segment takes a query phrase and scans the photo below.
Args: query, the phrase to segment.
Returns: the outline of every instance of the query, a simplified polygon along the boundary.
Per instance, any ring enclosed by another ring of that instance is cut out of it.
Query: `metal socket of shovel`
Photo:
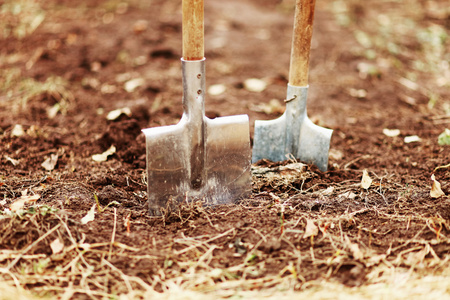
[[[252,160],[253,163],[261,159],[268,159],[274,161],[283,161],[292,156],[308,163],[314,164],[322,171],[326,171],[328,166],[328,155],[332,130],[321,127],[315,124],[308,118],[306,107],[307,103],[309,59],[314,13],[315,0],[296,0],[296,4],[293,39],[292,43],[289,80],[287,89],[286,110],[282,116],[274,120],[256,120],[255,125]]]
[[[182,101],[184,112],[182,117],[178,124],[169,126],[143,129],[146,139],[146,154],[149,210],[151,215],[161,215],[161,208],[174,207],[183,202],[200,200],[207,205],[226,204],[247,196],[251,191],[251,176],[250,172],[251,158],[249,120],[247,115],[228,116],[210,119],[205,116],[205,70],[203,17],[204,13],[203,0],[183,0],[182,4],[183,22],[183,52],[182,65],[183,97]]]

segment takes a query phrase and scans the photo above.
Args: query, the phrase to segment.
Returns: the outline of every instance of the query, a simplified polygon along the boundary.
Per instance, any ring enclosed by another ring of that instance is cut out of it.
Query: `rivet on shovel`
[[[183,18],[183,54],[182,63],[183,97],[182,101],[184,112],[179,124],[168,126],[144,129],[143,131],[146,137],[146,156],[147,166],[149,210],[151,215],[161,215],[161,208],[172,207],[184,201],[200,200],[208,205],[232,203],[236,200],[247,196],[251,190],[250,160],[251,156],[249,126],[249,120],[247,115],[241,115],[222,117],[210,119],[205,116],[205,81],[204,32],[203,22],[204,8],[203,0],[183,0],[182,4]]]
[[[307,102],[309,58],[313,24],[315,0],[296,0],[296,6],[291,56],[289,79],[287,90],[286,110],[280,118],[266,121],[256,120],[255,127],[252,162],[256,162],[261,159],[268,159],[274,161],[284,161],[291,155],[305,162],[315,164],[321,171],[326,171],[328,166],[328,155],[332,130],[315,125],[308,117],[306,107]]]

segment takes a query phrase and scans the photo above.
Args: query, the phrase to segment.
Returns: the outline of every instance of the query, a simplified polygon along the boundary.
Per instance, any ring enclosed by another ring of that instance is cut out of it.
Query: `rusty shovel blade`
[[[282,116],[274,120],[255,120],[255,126],[252,162],[256,162],[261,159],[265,158],[273,161],[282,161],[294,157],[306,162],[314,164],[322,171],[326,171],[328,166],[328,155],[332,130],[316,125],[308,118],[306,108],[308,87],[302,87],[292,86],[288,84],[287,92],[286,109]]]
[[[205,205],[228,204],[246,196],[251,192],[251,185],[250,164],[251,156],[249,130],[249,120],[247,115],[228,116],[210,119],[205,116],[204,102],[205,96],[205,59],[196,61],[187,61],[182,59],[183,95],[183,103],[184,113],[178,124],[174,125],[144,129],[146,141],[148,192],[149,209],[151,215],[161,215],[161,208],[173,207],[183,202],[189,202],[195,200],[201,200]]]

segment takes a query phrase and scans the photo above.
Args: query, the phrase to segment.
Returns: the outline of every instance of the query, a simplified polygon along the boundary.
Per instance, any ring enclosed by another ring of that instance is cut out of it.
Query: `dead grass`
[[[299,192],[293,196],[281,198],[275,194],[262,191],[233,208],[208,209],[196,202],[183,205],[177,210],[168,211],[161,217],[153,218],[153,228],[170,231],[171,226],[194,228],[205,221],[210,230],[202,235],[185,235],[182,230],[169,244],[157,245],[131,246],[118,241],[124,234],[119,220],[130,213],[123,209],[110,208],[97,212],[111,224],[110,239],[91,243],[93,239],[74,218],[63,211],[57,212],[36,208],[13,214],[2,213],[0,220],[2,231],[0,243],[2,250],[0,257],[0,272],[5,288],[23,295],[22,289],[31,289],[35,295],[41,297],[82,298],[86,297],[98,299],[110,298],[137,299],[157,298],[166,299],[187,299],[215,297],[272,298],[302,296],[320,299],[339,295],[339,299],[365,298],[376,299],[387,297],[401,300],[406,295],[424,299],[432,294],[443,299],[449,292],[449,222],[438,215],[433,216],[413,207],[405,214],[392,211],[392,207],[409,200],[413,193],[408,193],[385,181],[384,192],[376,185],[362,192],[358,184],[352,182],[331,184],[335,189],[326,193],[314,184],[304,198]],[[254,175],[260,176],[261,182],[254,182],[260,188],[266,185],[287,188],[273,174],[280,166],[257,171]],[[230,228],[221,226],[221,221],[231,213],[237,215],[252,213],[253,224],[238,224]],[[314,172],[296,168],[296,176],[289,176],[289,184],[295,186],[314,176]],[[124,260],[136,265],[147,264],[147,272],[134,272]],[[279,226],[266,231],[262,223],[264,219],[278,222]],[[59,252],[51,245],[57,240],[64,245]],[[394,199],[386,194],[405,195]],[[226,266],[218,258],[230,261]],[[336,213],[327,212],[327,208],[333,208]],[[282,168],[292,173],[293,167]],[[363,201],[352,206],[351,201]],[[274,178],[274,184],[270,184],[269,178]],[[351,198],[349,192],[359,196]]]
[[[74,98],[72,94],[67,88],[67,82],[59,76],[50,76],[43,83],[30,78],[23,78],[19,69],[5,67],[0,78],[0,92],[2,92],[6,95],[1,103],[0,107],[12,104],[14,114],[23,111],[30,106],[32,101],[41,102],[47,105],[46,109],[49,118],[53,118],[58,112],[65,115],[73,102]],[[6,61],[11,58],[5,58]]]

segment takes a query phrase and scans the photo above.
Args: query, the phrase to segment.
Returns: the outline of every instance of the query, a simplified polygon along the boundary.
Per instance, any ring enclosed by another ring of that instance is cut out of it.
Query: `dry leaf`
[[[244,88],[249,91],[254,92],[261,92],[265,90],[267,86],[267,84],[264,80],[253,78],[251,78],[244,81]]]
[[[51,107],[47,109],[47,115],[49,119],[54,119],[59,111],[60,111],[61,105],[58,103],[57,103]]]
[[[215,96],[223,94],[226,90],[226,86],[223,84],[214,84],[216,85],[211,85],[208,89],[208,94]]]
[[[142,20],[137,20],[133,25],[133,30],[135,34],[140,34],[145,31],[147,30],[148,26],[148,21],[146,20],[144,20],[140,19]]]
[[[335,149],[330,149],[329,152],[329,157],[331,160],[335,160],[337,161],[341,160],[344,156],[343,152],[339,150]]]
[[[36,194],[31,196],[27,196],[25,192],[21,197],[10,205],[10,210],[15,212],[22,209],[26,203],[32,202],[36,202],[40,197],[40,195]]]
[[[64,245],[59,238],[56,238],[50,245],[51,249],[52,249],[53,254],[57,254],[61,252],[64,248]]]
[[[363,62],[362,62],[357,65],[357,68],[359,72],[359,76],[363,79],[365,79],[370,76],[376,76],[380,74],[380,71],[376,65],[375,67],[375,65]]]
[[[357,195],[354,193],[350,191],[343,193],[338,196],[338,197],[352,199],[356,198]]]
[[[124,88],[125,90],[130,93],[136,90],[136,88],[137,88],[145,84],[145,80],[142,78],[134,78],[136,79],[132,79],[126,82],[125,81]]]
[[[317,236],[319,232],[319,228],[315,225],[313,220],[307,219],[307,222],[304,235],[303,236],[304,239],[313,236]]]
[[[89,222],[94,220],[95,218],[95,214],[96,204],[94,204],[85,216],[81,219],[81,223],[83,224],[87,224]]]
[[[280,100],[275,99],[271,99],[268,103],[264,103],[257,105],[249,105],[251,106],[249,108],[253,111],[258,112],[262,112],[266,114],[282,114],[285,110],[285,106],[281,104]]]
[[[109,112],[106,117],[107,120],[115,120],[117,119],[123,114],[129,117],[132,115],[131,109],[129,107],[125,107],[123,108],[114,110]]]
[[[90,64],[90,70],[93,72],[99,72],[101,70],[102,66],[101,62],[95,61]]]
[[[5,155],[5,157],[4,155],[5,159],[13,164],[13,166],[17,166],[20,162],[21,161],[17,160]]]
[[[359,98],[363,98],[367,97],[367,91],[363,89],[357,89],[351,88],[350,87],[349,92],[352,97]]]
[[[384,128],[383,130],[383,134],[389,137],[395,137],[399,135],[401,134],[399,133],[401,133],[399,129],[390,129]]]
[[[441,188],[441,184],[435,179],[435,175],[433,173],[431,176],[431,180],[433,181],[431,190],[430,191],[430,196],[433,198],[438,198],[442,196],[445,196],[445,194],[442,190]]]
[[[82,86],[86,87],[87,88],[95,89],[99,88],[101,84],[99,80],[96,78],[91,78],[85,77],[87,78],[83,78],[81,82]]]
[[[13,128],[11,132],[11,137],[19,137],[24,135],[25,133],[24,129],[23,129],[22,125],[18,124],[16,124]]]
[[[106,83],[101,86],[100,90],[102,94],[111,94],[116,92],[117,91],[117,87],[115,85],[111,85]]]
[[[271,99],[268,104],[262,104],[261,107],[262,111],[267,114],[279,113],[283,113],[285,111],[285,107],[282,105],[280,101],[276,99]]]
[[[114,145],[113,144],[110,148],[101,154],[96,154],[92,156],[92,159],[97,162],[102,162],[106,161],[108,157],[116,152],[116,149]]]
[[[366,189],[367,189],[371,186],[372,182],[372,180],[368,174],[367,170],[364,170],[363,173],[361,183],[361,188]]]
[[[419,136],[415,135],[411,136],[407,136],[404,138],[404,142],[407,143],[420,142],[421,140],[421,138]]]
[[[58,159],[58,155],[56,154],[51,154],[50,157],[45,160],[41,165],[42,167],[48,171],[52,171],[55,167],[57,163]]]
[[[33,138],[38,138],[44,135],[44,133],[42,129],[35,125],[31,125],[26,131],[26,134]]]

